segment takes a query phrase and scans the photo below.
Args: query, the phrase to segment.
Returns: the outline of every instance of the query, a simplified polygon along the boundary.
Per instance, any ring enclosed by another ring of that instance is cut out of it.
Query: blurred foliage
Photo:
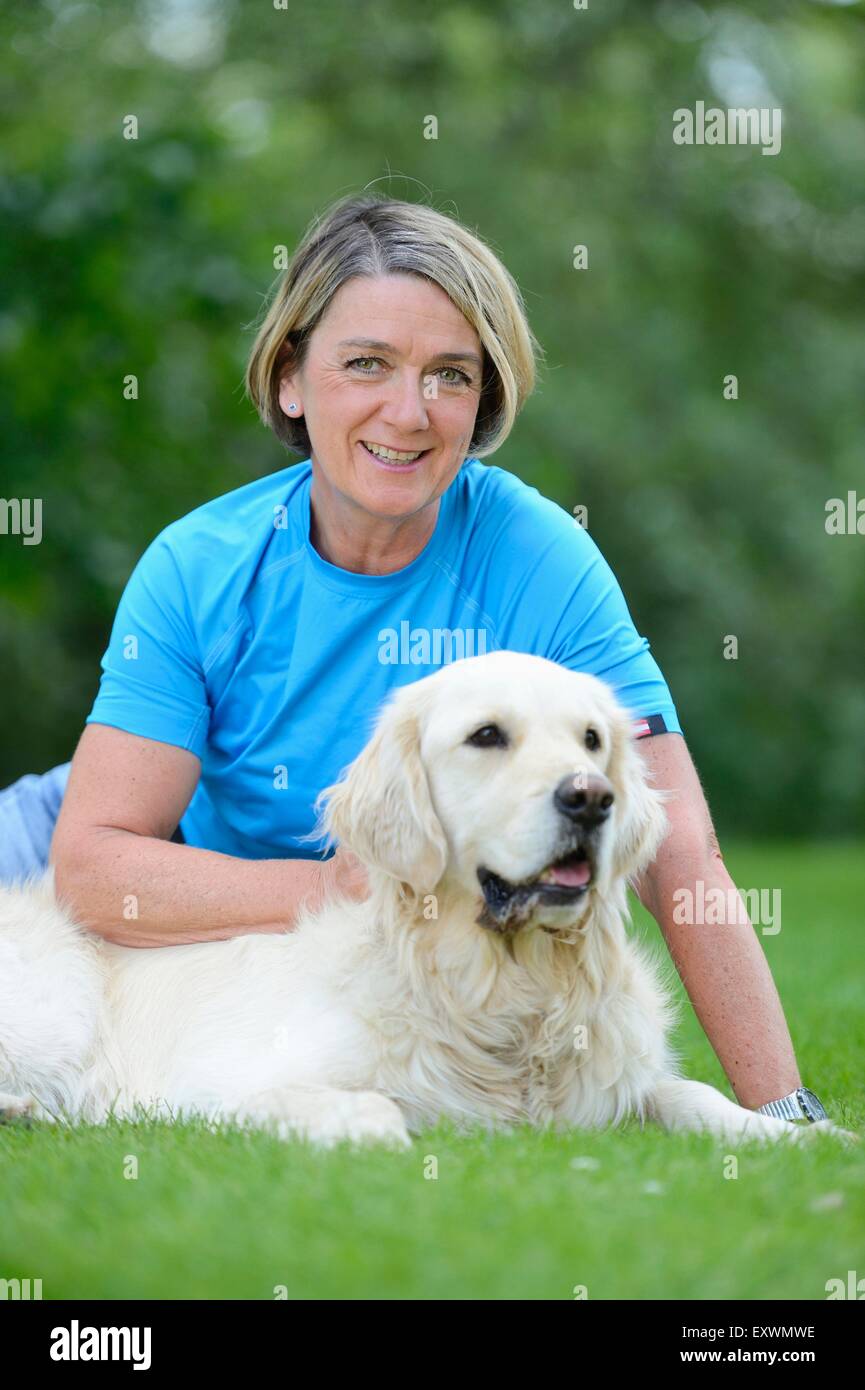
[[[3,8],[5,162],[0,184],[4,297],[0,319],[5,450],[0,495],[44,498],[42,544],[0,535],[0,783],[69,758],[93,699],[114,607],[135,560],[159,529],[201,502],[293,461],[257,421],[240,385],[254,320],[274,277],[274,246],[294,244],[315,211],[374,180],[397,197],[429,198],[490,240],[524,290],[533,327],[548,352],[540,384],[507,444],[492,459],[570,509],[585,503],[591,532],[610,562],[668,680],[720,829],[826,835],[861,830],[865,816],[865,537],[825,534],[825,501],[865,485],[862,459],[865,247],[865,18],[861,4],[700,6],[688,0],[592,0],[584,12],[564,0],[468,0],[425,7],[408,0],[232,3],[226,0],[138,0],[127,4],[18,1]],[[774,158],[751,146],[674,146],[672,110],[695,105],[782,107],[783,148]],[[123,399],[125,374],[139,376],[139,401]],[[739,400],[722,398],[725,374],[738,375]],[[572,268],[575,244],[589,246],[589,269]],[[122,139],[123,118],[138,116],[139,139]],[[725,635],[739,637],[738,660],[722,658]],[[438,140],[423,138],[426,115],[438,116]]]

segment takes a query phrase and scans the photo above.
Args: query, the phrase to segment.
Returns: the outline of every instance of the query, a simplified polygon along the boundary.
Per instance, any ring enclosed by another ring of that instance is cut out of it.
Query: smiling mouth
[[[359,441],[361,447],[366,455],[378,464],[394,470],[408,470],[421,463],[432,450],[428,448],[420,451],[397,451],[378,444],[373,441]]]
[[[484,905],[477,920],[479,924],[500,932],[506,932],[525,924],[539,907],[573,904],[585,896],[595,879],[595,860],[593,848],[586,844],[571,849],[551,863],[535,879],[513,883],[481,865],[476,872],[484,897]]]

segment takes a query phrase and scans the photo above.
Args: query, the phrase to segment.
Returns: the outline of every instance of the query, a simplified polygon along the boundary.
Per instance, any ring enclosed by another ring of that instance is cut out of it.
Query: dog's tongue
[[[564,864],[552,866],[550,871],[553,881],[563,886],[579,887],[588,883],[590,876],[590,866],[587,859],[579,861],[574,861]]]

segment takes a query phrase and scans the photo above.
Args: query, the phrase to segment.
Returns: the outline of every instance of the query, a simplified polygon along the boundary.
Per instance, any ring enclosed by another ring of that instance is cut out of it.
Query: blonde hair
[[[246,370],[246,391],[263,421],[288,448],[308,457],[312,448],[304,419],[290,419],[280,408],[278,397],[281,378],[302,366],[311,334],[339,288],[352,277],[410,273],[438,284],[477,332],[482,345],[484,366],[480,399],[469,454],[475,457],[490,454],[504,442],[535,383],[535,361],[544,355],[529,326],[521,293],[511,275],[490,248],[455,219],[428,206],[367,193],[340,199],[310,225],[278,283],[253,345]]]

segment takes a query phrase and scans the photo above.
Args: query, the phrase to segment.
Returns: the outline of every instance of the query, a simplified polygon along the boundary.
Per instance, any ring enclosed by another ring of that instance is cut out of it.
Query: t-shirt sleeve
[[[594,540],[581,528],[574,525],[574,551],[581,561],[551,641],[550,659],[576,671],[589,672],[612,686],[619,700],[634,716],[636,737],[665,732],[682,732],[670,690],[645,638],[638,633],[618,581]]]
[[[638,633],[615,575],[592,537],[559,506],[531,488],[532,498],[521,497],[519,506],[509,514],[494,546],[513,579],[509,606],[512,618],[511,635],[520,649],[533,651],[572,670],[596,676],[611,685],[619,701],[634,715],[635,737],[668,732],[682,732],[672,695],[646,639]]]
[[[170,527],[153,541],[139,561],[129,579],[118,606],[108,647],[101,662],[103,672],[94,705],[86,721],[111,725],[125,731],[181,747],[201,756],[208,736],[210,710],[190,603],[171,540]]]

